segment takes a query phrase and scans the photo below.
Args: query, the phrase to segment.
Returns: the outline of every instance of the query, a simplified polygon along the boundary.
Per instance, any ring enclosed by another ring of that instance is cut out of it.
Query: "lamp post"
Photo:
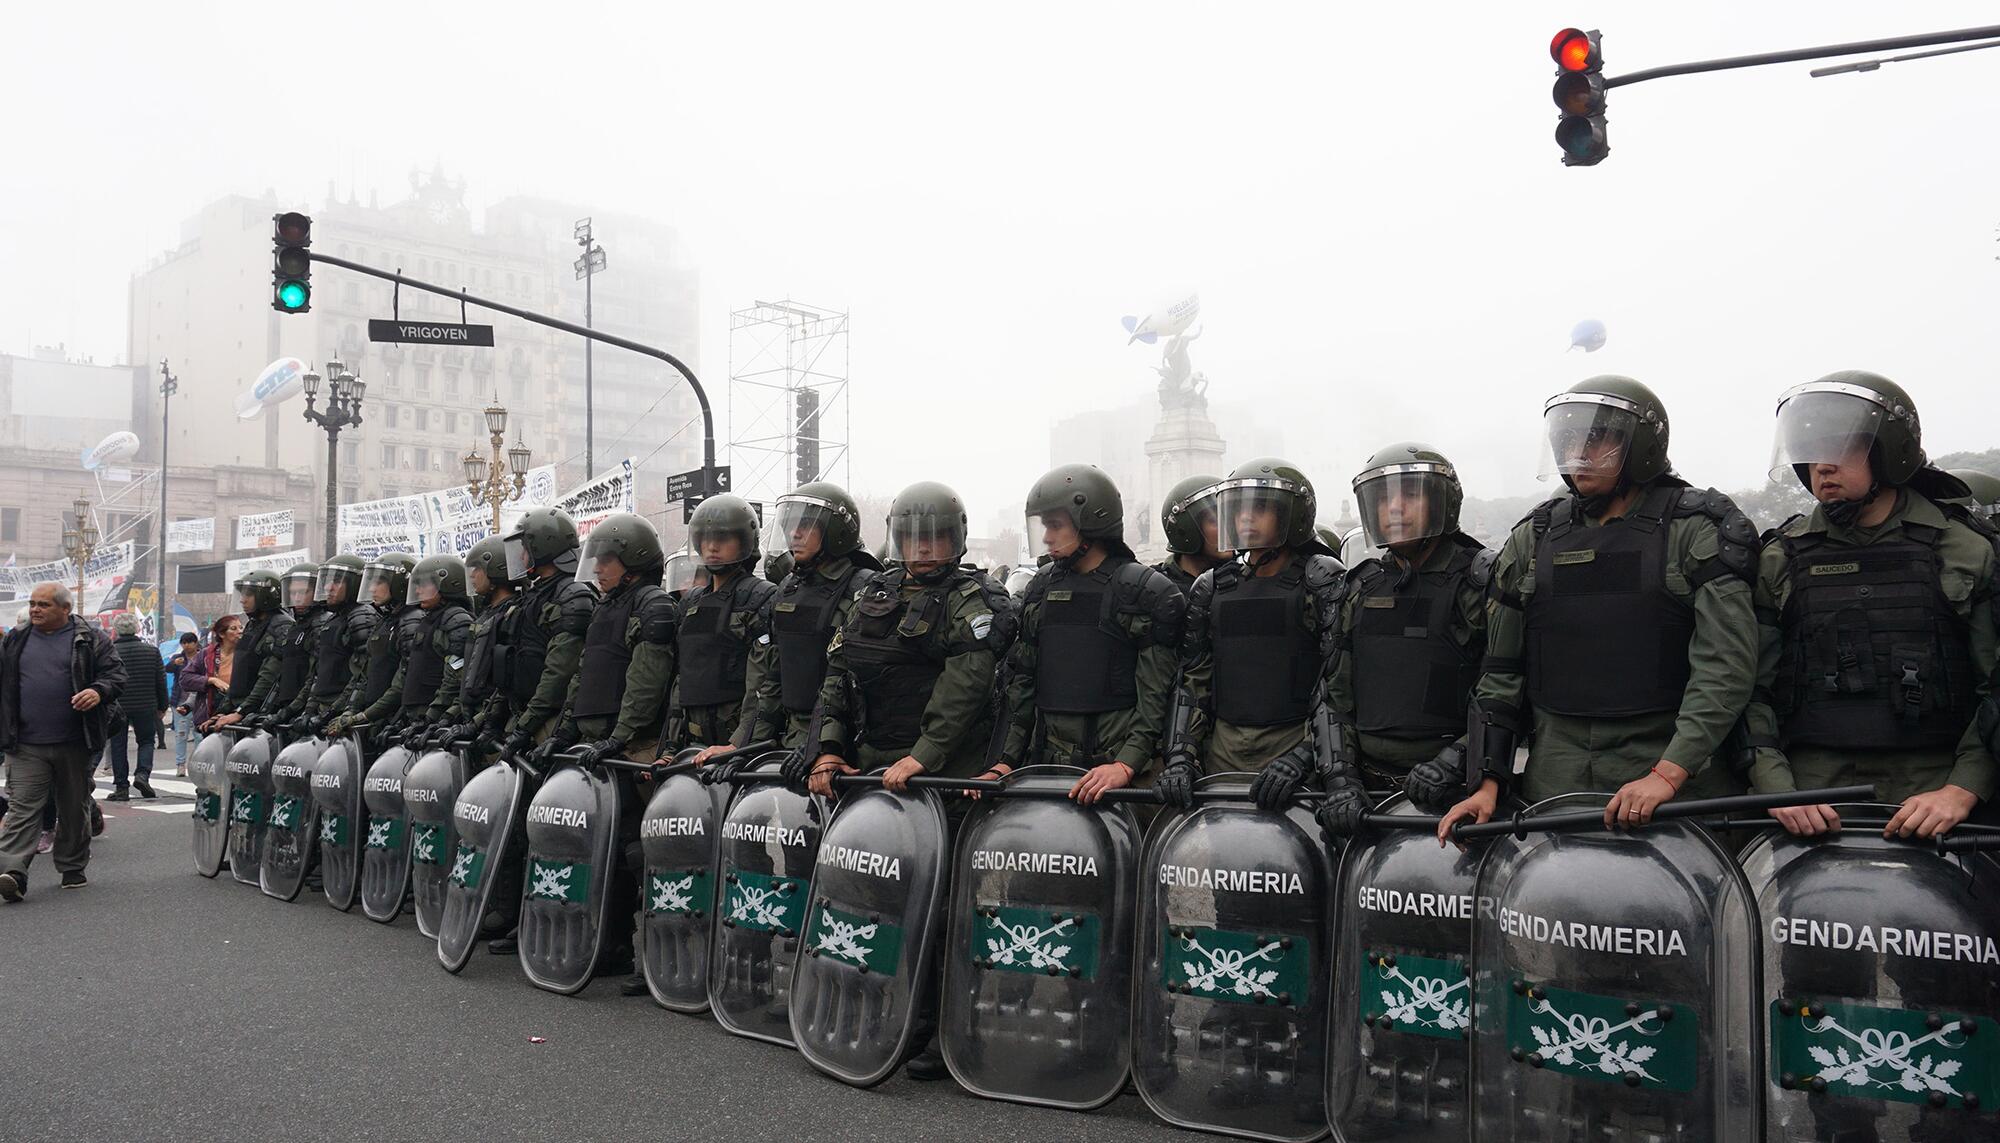
[[[321,380],[318,374],[307,371],[302,380],[306,404],[303,415],[308,421],[320,426],[327,434],[326,510],[323,560],[335,554],[337,533],[338,437],[342,427],[359,426],[363,421],[361,407],[367,384],[352,373],[337,358],[326,362],[328,389],[327,409],[322,413],[314,408]]]
[[[526,474],[531,462],[531,450],[517,440],[516,446],[503,449],[508,410],[496,403],[483,410],[490,437],[491,457],[482,456],[476,448],[465,455],[463,461],[468,493],[476,500],[485,502],[491,508],[493,535],[501,534],[501,505],[520,498],[525,488]]]
[[[167,498],[169,429],[169,408],[171,399],[178,389],[178,380],[168,369],[165,358],[160,363],[161,382],[158,390],[162,397],[162,430],[160,468],[160,508],[156,538],[158,545],[156,596],[156,625],[154,638],[156,642],[171,635],[167,622],[168,609],[167,576],[167,535],[168,519]]]
[[[90,500],[79,496],[72,504],[74,519],[65,528],[63,534],[63,548],[66,556],[73,562],[77,574],[75,610],[80,613],[84,610],[84,596],[86,569],[95,551],[100,535],[92,519]]]
[[[574,234],[577,243],[585,251],[574,264],[576,276],[586,282],[586,297],[585,328],[592,328],[592,286],[594,274],[603,270],[607,264],[603,246],[594,243],[592,218],[584,218],[575,223]],[[592,389],[592,356],[593,340],[585,338],[585,402],[586,408],[585,445],[586,479],[594,478],[594,405]]]

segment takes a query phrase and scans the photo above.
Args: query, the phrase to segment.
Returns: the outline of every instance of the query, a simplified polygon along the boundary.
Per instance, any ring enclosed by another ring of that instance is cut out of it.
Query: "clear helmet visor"
[[[957,516],[926,512],[893,517],[890,521],[890,557],[903,564],[922,563],[951,563],[956,561],[965,551],[965,532]]]
[[[287,574],[283,580],[283,585],[287,606],[293,608],[303,608],[324,600],[324,596],[319,593],[315,575],[303,573]]]
[[[1615,475],[1623,470],[1634,440],[1638,423],[1636,414],[1615,406],[1589,402],[1566,402],[1548,408],[1544,416],[1546,448],[1538,474],[1539,479],[1586,474]]]
[[[1025,534],[1037,549],[1053,555],[1066,555],[1078,545],[1082,538],[1074,512],[1066,507],[1056,507],[1046,511],[1028,513],[1025,518]]]
[[[1377,548],[1427,539],[1442,534],[1445,529],[1450,480],[1443,473],[1431,471],[1389,472],[1364,481],[1356,487],[1357,507],[1368,544]]]
[[[591,538],[584,542],[578,560],[575,576],[578,581],[605,587],[600,578],[609,578],[611,586],[615,586],[627,570],[617,551],[617,545],[611,541]]]
[[[404,601],[410,605],[427,605],[435,603],[441,596],[441,586],[437,578],[429,576],[419,576],[413,575],[409,581]]]
[[[1292,516],[1296,508],[1296,493],[1289,488],[1253,483],[1224,485],[1220,490],[1217,505],[1220,548],[1238,553],[1284,547],[1291,528]]]
[[[395,572],[389,568],[368,567],[363,570],[361,582],[361,597],[363,602],[379,604],[388,604],[396,602],[395,591]]]
[[[814,559],[822,550],[832,512],[825,506],[808,499],[780,499],[775,506],[772,516],[772,527],[779,542],[784,544],[795,559]]]
[[[754,554],[754,547],[749,530],[733,527],[702,527],[691,530],[689,540],[690,548],[699,564],[712,570],[729,570]]]
[[[1769,471],[1772,480],[1790,479],[1797,465],[1851,465],[1867,472],[1869,453],[1882,424],[1884,410],[1879,404],[1849,393],[1810,390],[1787,398],[1778,410],[1773,451]]]
[[[526,578],[531,566],[524,538],[518,535],[508,537],[503,540],[503,547],[506,563],[506,576],[511,581],[518,581]]]
[[[349,602],[352,594],[353,574],[351,570],[332,567],[319,569],[315,584],[315,598],[323,602],[338,604]]]

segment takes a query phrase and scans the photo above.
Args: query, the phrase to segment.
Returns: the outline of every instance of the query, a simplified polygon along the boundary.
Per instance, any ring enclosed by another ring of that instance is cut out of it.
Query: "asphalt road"
[[[1129,1094],[1097,1113],[1079,1114],[980,1100],[948,1081],[922,1085],[900,1076],[865,1092],[821,1076],[790,1050],[729,1035],[707,1018],[670,1014],[646,998],[621,998],[616,980],[598,981],[577,997],[560,997],[529,986],[514,959],[480,953],[461,976],[447,975],[408,915],[388,927],[332,910],[318,895],[285,905],[224,876],[211,882],[193,873],[184,797],[107,808],[108,830],[93,846],[89,887],[60,891],[48,855],[36,858],[26,901],[0,907],[0,990],[11,1043],[0,1072],[0,1134],[16,1139],[113,1140],[212,1138],[369,1139],[780,1139],[1146,1140],[1203,1138],[1163,1126]]]

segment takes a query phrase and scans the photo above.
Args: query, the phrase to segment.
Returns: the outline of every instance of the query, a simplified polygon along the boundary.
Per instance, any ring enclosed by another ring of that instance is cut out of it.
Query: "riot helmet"
[[[852,497],[838,485],[827,481],[813,481],[778,497],[775,505],[773,525],[775,535],[784,540],[795,562],[809,568],[825,560],[847,557],[861,547],[858,509]],[[817,540],[817,551],[801,554]]]
[[[293,566],[285,571],[281,578],[286,606],[300,614],[322,599],[317,593],[318,567],[310,563],[301,563]]]
[[[1237,467],[1218,486],[1219,546],[1239,553],[1305,545],[1315,542],[1316,499],[1313,486],[1300,469],[1279,458],[1258,458]]]
[[[1188,477],[1173,485],[1162,504],[1161,518],[1168,551],[1176,555],[1203,555],[1207,554],[1206,533],[1217,527],[1216,506],[1220,477],[1203,474]],[[1224,550],[1219,542],[1215,546],[1218,551]]]
[[[407,598],[410,573],[417,561],[414,556],[406,552],[385,552],[379,554],[365,565],[362,572],[361,591],[363,600],[385,610],[396,608]]]
[[[282,597],[280,580],[277,574],[268,570],[259,569],[247,572],[240,576],[233,585],[246,615],[259,615],[268,614],[278,609]]]
[[[415,565],[408,576],[405,602],[411,605],[433,607],[452,602],[463,604],[467,598],[467,577],[464,563],[456,556],[439,554],[426,557]]]
[[[695,584],[697,567],[693,558],[687,551],[679,551],[666,558],[663,573],[663,585],[669,592],[678,596],[686,591]]]
[[[602,590],[609,590],[600,579],[600,573],[618,572],[611,580],[611,587],[617,587],[628,575],[635,581],[657,582],[663,569],[664,555],[657,531],[649,521],[633,513],[619,512],[610,515],[593,527],[585,539],[576,574],[580,581],[597,584]]]
[[[1357,526],[1350,529],[1342,536],[1338,545],[1332,545],[1344,567],[1353,568],[1366,559],[1370,558],[1375,546],[1371,544],[1365,528]]]
[[[924,481],[905,487],[892,501],[886,520],[889,539],[888,552],[890,562],[899,566],[921,563],[956,564],[966,551],[968,528],[963,502],[955,491],[940,482]]]
[[[556,564],[574,552],[578,545],[578,532],[570,515],[559,509],[537,506],[524,512],[516,527],[504,537],[508,578],[517,581],[526,578],[533,569],[550,564]]]
[[[1064,533],[1074,532],[1076,543],[1067,554],[1056,558],[1067,565],[1086,554],[1095,542],[1129,555],[1123,536],[1122,498],[1112,479],[1094,465],[1066,463],[1051,470],[1035,482],[1025,500],[1027,535],[1050,538],[1052,527],[1057,533],[1057,543],[1068,539]]]
[[[1009,595],[1017,600],[1022,599],[1028,586],[1033,580],[1035,573],[1035,569],[1023,566],[1011,570],[1005,580],[1005,587]]]
[[[733,494],[722,494],[702,501],[688,521],[689,548],[698,563],[712,571],[726,571],[754,566],[760,555],[760,527],[758,517],[748,501]],[[736,542],[733,556],[729,545],[732,539]]]
[[[1906,485],[1925,464],[1918,414],[1913,401],[1899,385],[1874,373],[1852,370],[1837,372],[1787,390],[1780,398],[1770,472],[1772,480],[1781,480],[1788,470],[1811,492],[1813,465],[1867,464],[1871,486],[1861,500],[1870,498],[1876,485]]]
[[[1370,456],[1352,483],[1364,532],[1371,547],[1387,547],[1424,540],[1458,531],[1463,492],[1454,467],[1443,454],[1423,443],[1403,442],[1382,448]]]
[[[336,607],[355,602],[359,597],[359,589],[364,563],[360,557],[352,554],[341,554],[331,558],[319,567],[315,591],[315,597],[330,606]]]
[[[1574,477],[1580,474],[1616,475],[1620,483],[1644,484],[1666,474],[1671,469],[1668,459],[1669,423],[1664,406],[1648,387],[1628,377],[1605,375],[1584,380],[1545,402],[1544,414],[1546,451],[1537,478],[1559,476],[1574,489]]]
[[[1969,490],[1969,496],[1956,498],[1952,501],[1990,519],[2000,518],[2000,477],[1974,469],[1961,468],[1950,470],[1950,474],[1963,482]]]
[[[465,559],[469,585],[480,599],[488,597],[497,589],[513,582],[508,574],[505,541],[497,536],[489,536],[477,542],[467,553]]]

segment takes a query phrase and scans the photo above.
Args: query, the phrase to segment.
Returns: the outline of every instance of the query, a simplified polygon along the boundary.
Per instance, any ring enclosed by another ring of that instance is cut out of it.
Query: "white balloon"
[[[87,471],[94,471],[126,460],[137,454],[140,446],[139,438],[131,431],[119,431],[110,434],[92,448],[83,452],[81,459],[82,467]]]
[[[302,391],[306,366],[299,358],[285,357],[273,361],[259,375],[251,389],[239,394],[235,401],[235,412],[239,419],[254,419],[262,414],[265,408],[275,405]]]
[[[1604,346],[1607,336],[1606,324],[1597,319],[1585,319],[1576,324],[1571,333],[1571,349],[1580,348],[1587,352],[1594,352]]]

